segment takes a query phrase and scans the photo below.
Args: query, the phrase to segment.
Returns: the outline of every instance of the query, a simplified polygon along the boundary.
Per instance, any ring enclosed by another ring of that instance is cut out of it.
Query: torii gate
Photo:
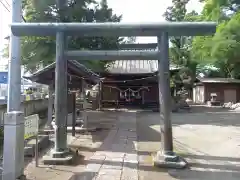
[[[21,57],[20,52],[20,41],[19,36],[56,36],[56,70],[55,81],[56,87],[55,92],[56,124],[57,128],[55,134],[56,138],[54,151],[51,155],[54,159],[64,158],[68,151],[67,144],[66,123],[67,115],[64,109],[67,103],[67,82],[66,65],[67,59],[94,60],[119,60],[126,59],[130,60],[149,59],[158,59],[159,79],[159,92],[161,132],[162,150],[158,154],[157,162],[165,164],[168,167],[181,167],[181,160],[173,152],[172,124],[170,115],[171,113],[171,103],[169,73],[169,36],[186,36],[209,35],[214,34],[216,30],[216,23],[212,22],[172,22],[135,24],[125,23],[64,23],[64,10],[67,0],[56,0],[59,10],[60,22],[56,23],[21,23],[21,10],[22,12],[21,0],[12,0],[12,7],[11,42],[9,86],[8,101],[8,109],[4,129],[4,143],[3,180],[14,180],[23,176],[24,164],[24,120],[22,112],[20,112],[20,76],[21,78],[20,61]],[[105,36],[157,36],[158,42],[158,51],[68,51],[65,45],[67,36]]]

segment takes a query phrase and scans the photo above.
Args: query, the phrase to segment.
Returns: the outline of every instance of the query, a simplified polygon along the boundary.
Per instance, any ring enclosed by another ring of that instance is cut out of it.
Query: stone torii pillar
[[[159,96],[160,118],[160,123],[161,141],[162,147],[161,151],[158,152],[157,155],[154,160],[154,164],[161,167],[183,168],[187,165],[185,161],[180,157],[176,155],[173,151],[173,140],[172,133],[171,112],[172,106],[170,86],[169,57],[169,37],[167,32],[163,32],[160,36],[157,37],[158,41],[158,50],[161,51],[158,62],[158,78]]]
[[[4,135],[3,158],[3,170],[1,179],[6,180],[10,180],[23,179],[25,178],[23,173],[24,171],[24,127],[25,129],[24,120],[24,114],[21,110],[21,66],[20,37],[14,36],[11,32],[10,41],[10,54],[8,82],[8,89],[7,112],[5,115],[4,122]],[[21,13],[22,15],[22,4],[21,0],[12,0],[11,6],[11,19],[12,23],[21,22],[22,20]]]
[[[68,104],[68,100],[67,73],[67,60],[64,54],[64,52],[66,48],[66,36],[64,32],[60,31],[56,33],[56,57],[55,80],[55,100],[54,98],[55,104],[54,102],[55,108],[55,145],[53,150],[50,155],[50,157],[46,155],[43,159],[43,160],[45,164],[51,164],[55,163],[57,157],[59,163],[63,162],[67,160],[65,157],[67,157],[69,153],[69,151],[67,145],[67,132]],[[62,22],[65,20],[65,16],[64,12],[67,5],[67,1],[65,0],[56,0],[57,7],[59,12],[59,21]]]
[[[160,77],[159,81],[160,93],[161,115],[161,124],[162,150],[158,154],[155,160],[155,164],[161,166],[179,168],[186,167],[181,158],[174,154],[173,150],[172,127],[170,114],[171,112],[170,95],[168,90],[169,88],[169,73],[168,44],[168,36],[185,36],[208,35],[215,33],[216,29],[216,23],[210,22],[164,22],[162,23],[145,23],[141,24],[117,23],[15,23],[11,24],[12,33],[16,36],[53,36],[57,34],[57,45],[61,45],[61,49],[63,50],[64,35],[69,36],[107,37],[116,36],[155,36],[159,38],[158,46],[161,51],[141,51],[143,50],[135,51],[100,51],[96,50],[92,51],[88,50],[74,51],[66,51],[60,54],[56,53],[58,58],[64,60],[63,56],[67,59],[84,60],[145,60],[158,59],[160,64],[159,69],[159,75],[168,78],[164,80]],[[55,132],[60,137],[56,138],[57,149],[61,152],[66,146],[66,134],[64,131],[65,128],[60,128],[63,133]],[[62,90],[58,90],[59,95],[55,95],[61,99],[60,93],[65,93],[65,89],[64,83],[60,83],[58,78],[66,77],[57,73],[56,76],[56,88],[63,88]],[[56,58],[58,68],[64,75],[65,64]],[[65,100],[58,100],[58,102],[63,102],[55,104],[63,104],[59,107],[63,108]],[[63,113],[64,117],[60,117],[65,119],[65,114]]]

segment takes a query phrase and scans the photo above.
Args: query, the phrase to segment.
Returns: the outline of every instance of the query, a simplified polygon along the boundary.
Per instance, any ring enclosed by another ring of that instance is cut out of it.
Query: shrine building
[[[100,103],[103,108],[115,107],[118,108],[125,107],[148,108],[158,108],[159,100],[158,96],[159,92],[158,87],[158,60],[115,60],[107,69],[107,71],[101,72],[99,73],[102,78],[102,82],[100,90]],[[170,76],[179,70],[176,66],[170,65]]]

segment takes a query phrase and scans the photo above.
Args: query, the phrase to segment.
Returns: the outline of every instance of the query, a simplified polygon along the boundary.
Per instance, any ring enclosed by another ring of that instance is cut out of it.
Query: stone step
[[[76,134],[77,133],[92,132],[96,131],[97,130],[99,129],[95,127],[83,128],[85,127],[75,127]],[[54,134],[54,129],[43,129],[38,131],[40,132],[40,133],[45,135]],[[71,127],[67,127],[67,131],[68,133],[72,132],[72,127],[70,126]]]
[[[26,144],[24,148],[24,155],[28,157],[33,157],[35,156],[36,140],[34,137],[30,139],[26,142]],[[38,138],[38,151],[40,151],[47,148],[50,144],[50,140],[48,135],[39,135]]]

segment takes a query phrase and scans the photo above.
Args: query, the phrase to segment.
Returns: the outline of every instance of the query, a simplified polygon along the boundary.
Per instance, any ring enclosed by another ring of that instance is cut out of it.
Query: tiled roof
[[[240,80],[239,79],[227,78],[196,78],[202,83],[240,83]]]
[[[100,79],[100,77],[92,71],[89,69],[85,67],[85,66],[74,60],[68,60],[67,63],[68,63],[67,65],[68,71],[72,71],[79,77],[83,77],[87,80],[92,83],[98,82]],[[55,72],[55,67],[56,63],[55,62],[49,65],[27,77],[25,76],[24,78],[28,79],[35,82],[43,84],[47,84],[50,82],[47,80],[45,75],[49,75],[51,80],[54,80],[54,78],[51,74]]]
[[[140,74],[140,73],[144,74],[150,73],[154,73],[158,71],[158,60],[116,60],[107,68],[108,72],[114,74]],[[179,67],[172,65],[170,65],[170,70],[178,70],[179,68]]]

